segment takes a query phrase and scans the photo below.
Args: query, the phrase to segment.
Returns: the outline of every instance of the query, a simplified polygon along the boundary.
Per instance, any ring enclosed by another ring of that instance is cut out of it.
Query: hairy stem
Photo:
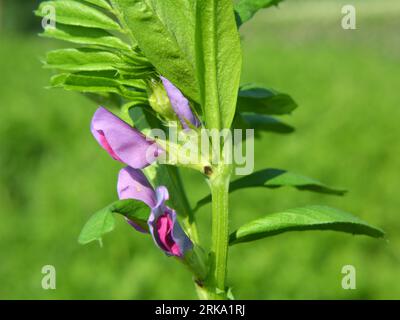
[[[212,197],[212,243],[210,260],[211,258],[211,267],[207,285],[214,289],[215,289],[212,298],[217,299],[222,299],[226,298],[226,285],[227,263],[228,250],[229,230],[228,224],[229,220],[228,201],[229,184],[231,168],[229,165],[222,164],[215,173],[215,176],[210,179],[210,185]]]

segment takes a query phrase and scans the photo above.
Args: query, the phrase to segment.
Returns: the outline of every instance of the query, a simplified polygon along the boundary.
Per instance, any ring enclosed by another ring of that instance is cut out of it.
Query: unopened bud
[[[159,115],[166,120],[171,121],[178,121],[177,117],[171,105],[169,98],[165,89],[162,82],[153,79],[148,82],[148,91],[149,101],[150,105],[155,112]]]

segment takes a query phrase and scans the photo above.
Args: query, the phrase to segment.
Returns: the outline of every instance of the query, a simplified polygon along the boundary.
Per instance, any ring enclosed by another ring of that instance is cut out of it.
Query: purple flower
[[[148,222],[149,228],[154,240],[159,247],[168,255],[183,257],[185,252],[192,249],[193,244],[184,232],[178,222],[176,212],[164,204],[169,198],[169,194],[167,188],[163,186],[161,186],[156,189],[157,204],[152,209]]]
[[[167,78],[161,77],[163,84],[168,96],[172,107],[179,119],[184,129],[188,129],[190,124],[195,127],[200,127],[200,122],[196,116],[192,112],[188,99],[185,98],[179,89],[172,84]]]
[[[141,201],[148,205],[150,208],[156,205],[156,199],[154,191],[152,187],[143,173],[139,170],[128,167],[122,169],[119,174],[117,187],[119,199],[122,200],[129,199],[133,199]],[[132,226],[138,231],[144,233],[149,232],[141,226],[130,219],[126,218],[127,222]]]
[[[101,146],[116,160],[126,164],[133,168],[141,169],[147,166],[156,160],[157,157],[165,151],[155,143],[157,142],[151,140],[106,109],[102,107],[98,108],[93,117],[91,124],[91,129],[92,133]]]
[[[120,199],[134,199],[145,202],[150,207],[151,211],[148,221],[149,230],[157,246],[170,256],[183,257],[187,251],[192,249],[193,245],[191,241],[187,236],[179,224],[176,212],[164,204],[169,199],[168,190],[163,186],[158,187],[155,192],[142,172],[139,170],[127,167],[120,171],[118,183],[118,193]],[[147,232],[131,221],[127,221],[138,230],[142,232]]]

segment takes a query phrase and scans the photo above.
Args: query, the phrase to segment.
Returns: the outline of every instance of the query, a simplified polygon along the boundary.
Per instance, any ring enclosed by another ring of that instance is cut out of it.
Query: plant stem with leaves
[[[85,225],[79,238],[80,243],[85,244],[95,240],[101,241],[102,236],[115,228],[114,214],[122,214],[138,231],[151,234],[158,248],[186,265],[192,273],[200,299],[226,299],[231,297],[226,281],[229,245],[252,241],[290,231],[329,230],[366,235],[377,238],[385,236],[383,231],[344,211],[317,205],[291,209],[269,214],[240,226],[229,235],[229,192],[252,187],[274,188],[287,187],[342,196],[345,191],[332,188],[316,180],[284,170],[267,168],[230,182],[232,167],[223,157],[220,146],[211,145],[222,159],[215,164],[211,157],[190,166],[205,175],[211,191],[210,195],[198,201],[196,209],[211,201],[211,246],[208,256],[198,236],[195,215],[186,196],[186,191],[179,175],[180,168],[145,162],[143,148],[134,151],[133,146],[149,144],[144,136],[153,128],[166,130],[165,124],[171,115],[179,120],[188,113],[181,111],[186,107],[196,121],[189,121],[194,129],[226,130],[255,128],[258,132],[293,133],[293,128],[274,117],[291,113],[298,106],[289,95],[251,84],[240,86],[242,54],[239,30],[258,10],[276,5],[282,0],[184,0],[180,1],[154,0],[64,0],[42,2],[35,14],[46,20],[55,19],[48,11],[49,6],[56,10],[56,26],[48,25],[41,36],[66,41],[81,47],[50,51],[46,58],[46,67],[61,71],[51,79],[51,87],[81,92],[106,108],[99,108],[94,117],[92,132],[99,143],[112,157],[128,166],[120,171],[121,182],[124,187],[118,195],[120,199],[94,214]],[[166,99],[161,99],[160,108],[154,107],[149,82],[161,87]],[[123,115],[124,122],[107,110],[113,107]],[[187,129],[187,121],[178,125],[182,131]],[[184,167],[188,164],[176,162],[175,166]],[[147,178],[157,187],[154,191]],[[159,145],[166,153],[169,149]],[[165,203],[169,199],[172,209]],[[171,84],[165,86],[165,79]]]

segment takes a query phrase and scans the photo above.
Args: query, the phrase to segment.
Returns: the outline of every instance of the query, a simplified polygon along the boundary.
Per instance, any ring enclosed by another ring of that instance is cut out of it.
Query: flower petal
[[[145,167],[155,161],[158,156],[164,152],[164,150],[151,140],[122,120],[104,108],[98,108],[93,117],[91,125],[91,129],[92,133],[101,146],[115,159],[128,165],[133,168],[140,169]]]
[[[165,201],[169,199],[168,190],[164,187],[160,187],[156,189],[157,203],[155,207],[153,207],[148,223],[150,231],[157,246],[164,251],[167,255],[172,256],[183,257],[187,251],[193,249],[193,244],[181,227],[177,219],[177,215],[175,211],[165,205]]]
[[[189,123],[196,127],[200,127],[200,123],[197,117],[193,113],[190,107],[188,99],[185,98],[179,89],[172,84],[167,78],[161,77],[161,79],[165,88],[173,109],[178,117],[184,129],[189,128],[188,122]]]
[[[134,199],[142,201],[150,207],[154,207],[157,201],[155,192],[147,179],[141,170],[130,168],[132,167],[126,167],[121,169],[119,173],[117,186],[119,199],[121,200],[128,199]]]
[[[175,256],[182,256],[181,250],[177,243],[176,243],[171,235],[173,228],[173,222],[170,214],[165,213],[164,215],[160,216],[156,223],[156,227],[159,241],[161,243],[163,250]]]
[[[120,200],[129,199],[133,199],[142,201],[150,207],[153,207],[156,203],[156,196],[154,190],[141,170],[130,168],[132,167],[126,167],[121,169],[119,173],[117,186],[118,194]],[[148,233],[148,231],[146,230],[137,223],[127,218],[126,217],[127,222],[138,231],[144,233]]]
[[[137,223],[136,223],[133,221],[127,218],[125,218],[128,223],[129,224],[136,230],[142,233],[148,233],[148,231],[143,228]]]

